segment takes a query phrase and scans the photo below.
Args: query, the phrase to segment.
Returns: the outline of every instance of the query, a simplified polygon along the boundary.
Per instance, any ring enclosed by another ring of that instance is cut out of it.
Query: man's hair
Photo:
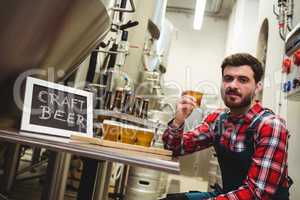
[[[256,83],[260,81],[262,77],[264,72],[262,66],[261,62],[258,59],[251,55],[247,53],[237,53],[229,56],[224,59],[221,66],[222,70],[222,76],[224,72],[224,69],[228,66],[238,67],[243,65],[247,65],[251,67],[251,68],[254,73],[254,78]]]

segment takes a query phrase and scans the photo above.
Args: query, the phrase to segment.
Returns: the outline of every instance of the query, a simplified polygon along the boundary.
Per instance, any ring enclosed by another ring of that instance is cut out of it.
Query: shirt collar
[[[247,112],[248,113],[237,115],[239,116],[231,116],[229,111],[228,113],[227,111],[228,115],[228,120],[234,122],[236,122],[242,120],[247,123],[250,123],[255,116],[260,113],[263,109],[263,108],[260,101],[256,101],[252,106]]]

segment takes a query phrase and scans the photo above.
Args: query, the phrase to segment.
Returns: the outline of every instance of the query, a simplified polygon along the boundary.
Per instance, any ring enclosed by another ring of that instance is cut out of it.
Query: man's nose
[[[233,79],[229,84],[228,86],[232,88],[238,88],[239,87],[239,83],[237,79]]]

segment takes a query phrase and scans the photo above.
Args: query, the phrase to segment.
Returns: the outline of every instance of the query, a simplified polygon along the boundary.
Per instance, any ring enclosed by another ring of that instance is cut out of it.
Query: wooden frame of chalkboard
[[[76,133],[93,136],[93,94],[89,92],[42,80],[30,77],[27,77],[25,94],[22,117],[21,130],[64,137],[70,137],[72,133]]]

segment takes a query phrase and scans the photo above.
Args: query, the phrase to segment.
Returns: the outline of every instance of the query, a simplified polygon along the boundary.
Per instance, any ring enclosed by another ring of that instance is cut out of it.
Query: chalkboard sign
[[[92,122],[93,118],[92,107],[93,107],[92,100],[92,93],[77,89],[30,77],[27,78],[23,110],[21,129],[34,132],[66,137],[70,137],[71,133],[78,133],[92,135]]]

